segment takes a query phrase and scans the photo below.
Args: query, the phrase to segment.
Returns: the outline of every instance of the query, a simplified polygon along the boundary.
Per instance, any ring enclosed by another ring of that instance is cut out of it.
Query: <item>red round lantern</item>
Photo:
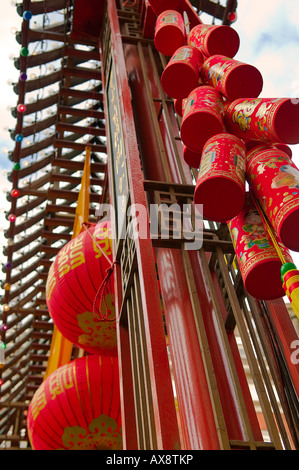
[[[244,205],[245,191],[245,157],[246,159],[245,144],[240,139],[235,136],[225,133],[214,136],[208,140],[204,148],[201,159],[198,177],[194,194],[194,200],[195,204],[203,204],[203,217],[206,219],[221,222],[225,222],[237,215]]]
[[[190,167],[199,169],[202,153],[200,152],[195,152],[190,149],[183,144],[183,156],[184,160]]]
[[[259,70],[253,66],[222,55],[215,55],[210,57],[204,62],[201,71],[203,82],[214,87],[229,100],[234,100],[242,97],[244,98],[249,97],[251,98],[258,97],[262,90],[263,86],[263,79]]]
[[[215,88],[208,86],[200,86],[193,90],[189,95],[185,103],[183,118],[181,126],[181,138],[184,144],[191,150],[198,153],[202,152],[204,146],[207,140],[216,134],[224,132],[224,126],[222,118],[223,108],[223,102],[221,96]]]
[[[264,226],[264,224],[258,210],[252,200],[250,193],[246,193],[244,206],[238,215],[228,222],[228,226],[233,243],[244,285],[248,293],[255,298],[263,300],[271,300],[285,296],[282,284],[281,277],[281,261],[274,246],[271,238]],[[285,246],[277,239],[279,246],[286,260],[291,263],[291,257]]]
[[[27,423],[29,437],[31,445],[34,450],[117,450],[122,449],[120,402],[118,362],[116,357],[89,355],[70,362],[60,367],[48,376],[35,393],[28,408]]]
[[[161,77],[161,85],[166,94],[172,98],[182,99],[187,97],[189,93],[201,83],[200,74],[200,68],[204,60],[203,56],[198,49],[188,46],[184,46],[176,50],[164,70]]]
[[[186,41],[186,36],[184,20],[181,14],[174,10],[167,10],[162,12],[157,19],[155,30],[155,35],[154,40],[156,49],[161,53],[167,56],[172,56],[176,50],[184,45]]]
[[[270,148],[264,146],[260,146],[255,148],[247,154],[247,164],[246,175],[251,188],[255,196],[259,201],[264,211],[283,244],[291,250],[295,251],[299,251],[299,239],[298,235],[299,227],[299,171],[295,164],[285,152],[274,147]]]
[[[65,245],[59,252],[49,271],[46,287],[46,299],[49,312],[59,331],[71,342],[89,353],[110,354],[117,354],[116,339],[116,331],[114,297],[114,284],[111,278],[111,289],[106,292],[103,305],[105,315],[110,321],[98,321],[94,313],[94,300],[108,269],[112,262],[112,251],[110,222],[103,222],[92,226],[86,232],[85,230]]]
[[[224,55],[228,57],[233,58],[238,51],[240,44],[240,39],[238,34],[234,29],[229,26],[223,25],[209,25],[201,24],[193,27],[188,36],[188,44],[201,50],[206,57],[218,54]]]
[[[256,140],[268,143],[276,143],[295,144],[299,143],[299,106],[294,103],[292,99],[285,98],[281,99],[255,98],[257,99],[238,99],[224,106],[224,119],[227,131],[232,133],[245,140]]]

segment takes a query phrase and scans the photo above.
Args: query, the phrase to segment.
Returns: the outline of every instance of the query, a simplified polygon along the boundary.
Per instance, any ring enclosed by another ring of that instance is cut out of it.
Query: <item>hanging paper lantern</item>
[[[207,25],[201,24],[193,27],[188,36],[188,44],[201,50],[206,57],[219,54],[232,58],[235,56],[238,51],[240,44],[240,39],[238,33],[231,27],[224,25]]]
[[[246,193],[244,207],[237,216],[228,222],[228,226],[234,247],[244,285],[248,293],[255,298],[262,300],[271,300],[282,297],[285,295],[281,280],[281,261],[276,249],[269,234],[265,228],[263,221],[256,206],[253,202],[249,193]],[[289,252],[277,237],[277,242],[287,262],[293,262]]]
[[[193,90],[189,95],[186,101],[185,105],[183,118],[181,126],[181,137],[182,141],[187,147],[195,152],[202,152],[204,146],[208,139],[215,135],[225,131],[222,118],[223,108],[223,102],[221,96],[215,88],[208,86],[200,86]]]
[[[106,270],[111,266],[102,252],[112,261],[111,224],[104,222],[91,227],[88,232],[84,230],[61,249],[50,268],[46,286],[46,299],[49,312],[58,329],[69,341],[88,352],[104,354],[117,354],[116,339],[116,331],[113,278],[111,280],[111,288],[105,293],[103,305],[104,313],[110,321],[100,321],[95,317],[94,306],[94,300],[106,274]]]
[[[243,97],[249,97],[251,98],[258,97],[262,90],[263,86],[263,79],[259,70],[253,66],[222,55],[215,55],[208,58],[204,63],[201,71],[203,82],[214,87],[229,100],[234,100]]]
[[[184,160],[190,167],[198,169],[199,168],[202,154],[201,152],[195,152],[190,149],[183,144],[183,156]]]
[[[255,148],[247,154],[247,164],[246,175],[251,188],[255,196],[258,200],[277,234],[285,246],[294,251],[299,251],[299,239],[298,235],[299,225],[299,171],[294,163],[285,152],[275,148],[270,149],[264,146],[260,146]]]
[[[181,14],[174,10],[167,10],[162,12],[157,19],[155,30],[154,42],[157,50],[161,53],[167,56],[172,56],[176,50],[184,45],[186,40],[186,36],[184,20]]]
[[[285,98],[281,99],[255,98],[257,99],[237,99],[224,106],[224,121],[228,132],[230,132],[245,140],[256,140],[268,143],[276,143],[295,144],[299,143],[299,106],[294,103],[292,99]]]
[[[70,362],[60,367],[48,376],[46,380],[42,383],[34,395],[29,406],[27,418],[28,433],[31,445],[34,450],[118,450],[122,449],[118,362],[116,357],[89,355]]]
[[[172,98],[181,99],[186,98],[191,91],[201,83],[200,76],[200,68],[204,60],[203,56],[198,49],[188,46],[184,46],[176,50],[162,73],[161,80],[162,87],[166,94]]]
[[[194,203],[203,205],[203,217],[206,219],[221,222],[225,222],[237,215],[243,207],[245,198],[245,161],[246,157],[245,144],[238,137],[225,133],[216,135],[207,141],[202,154],[198,177],[194,194]]]

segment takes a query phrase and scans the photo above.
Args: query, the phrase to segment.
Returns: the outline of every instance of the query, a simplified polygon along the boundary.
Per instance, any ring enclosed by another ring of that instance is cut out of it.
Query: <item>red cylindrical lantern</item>
[[[258,97],[262,90],[263,86],[263,79],[259,70],[253,66],[222,55],[215,55],[208,58],[204,63],[201,70],[201,75],[204,83],[214,87],[229,100],[234,100],[242,97],[244,98],[248,97],[253,98]]]
[[[188,44],[201,50],[206,57],[218,54],[224,55],[228,57],[233,58],[238,51],[240,44],[240,39],[238,33],[231,27],[224,25],[207,25],[201,24],[193,27],[188,36]]]
[[[161,82],[163,89],[167,95],[173,98],[182,99],[187,97],[189,93],[201,83],[200,74],[200,68],[204,60],[202,55],[198,49],[188,46],[184,46],[176,50],[164,70],[161,77]]]
[[[184,20],[181,14],[174,10],[167,10],[162,12],[157,19],[155,30],[155,35],[154,40],[156,49],[161,53],[167,56],[172,56],[176,50],[184,45],[186,41],[186,36]]]
[[[174,108],[176,113],[181,117],[183,116],[183,103],[184,99],[174,99]]]
[[[247,291],[252,297],[263,300],[271,300],[285,296],[282,284],[281,277],[281,269],[282,263],[273,244],[272,240],[265,228],[263,221],[256,207],[251,198],[250,193],[246,193],[244,206],[238,215],[228,222],[228,226],[233,243],[244,285]],[[287,261],[291,261],[291,257],[285,246],[277,239],[277,241]]]
[[[251,188],[255,196],[259,201],[264,211],[283,244],[292,251],[299,251],[299,239],[298,235],[299,227],[299,171],[294,163],[285,152],[278,149],[261,146],[254,149],[247,154],[247,164],[246,175]]]
[[[221,96],[214,87],[206,86],[200,86],[193,90],[189,95],[185,103],[184,113],[181,128],[181,138],[183,142],[187,147],[195,152],[202,152],[204,145],[209,138],[219,133],[224,132],[224,126],[222,118],[223,108],[223,102]]]
[[[122,450],[120,400],[118,362],[116,357],[93,355],[87,355],[60,367],[49,375],[35,393],[29,406],[27,418],[28,433],[33,450]]]
[[[81,348],[91,353],[108,354],[117,354],[116,337],[116,321],[99,321],[95,318],[93,310],[93,303],[99,288],[106,274],[106,270],[110,267],[109,259],[112,263],[112,250],[110,222],[102,222],[89,228],[88,232],[84,231],[65,245],[59,252],[49,271],[46,287],[46,299],[49,312],[59,331],[71,342]],[[114,286],[111,278],[111,290],[105,294],[104,305],[107,311],[103,312],[111,319],[115,319],[114,292]]]
[[[299,106],[290,99],[285,98],[281,99],[255,98],[257,99],[238,99],[226,105],[224,109],[224,118],[226,127],[228,131],[246,140],[256,140],[271,143],[276,143],[295,144],[299,143]]]
[[[198,177],[194,194],[194,203],[203,205],[203,217],[206,219],[221,222],[226,222],[238,214],[243,207],[245,195],[245,160],[246,156],[245,145],[240,139],[235,136],[225,133],[214,136],[208,140],[204,148],[201,159]]]
[[[195,168],[199,168],[202,154],[201,152],[195,152],[190,149],[183,144],[183,156],[184,160],[190,167]]]

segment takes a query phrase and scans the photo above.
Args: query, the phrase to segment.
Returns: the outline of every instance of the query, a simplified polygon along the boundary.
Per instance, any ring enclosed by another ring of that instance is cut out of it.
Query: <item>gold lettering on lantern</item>
[[[84,263],[85,263],[85,259],[84,254],[82,250],[83,246],[83,234],[81,234],[76,237],[70,242],[61,249],[58,255],[58,265],[59,279],[71,269],[74,269]]]
[[[72,371],[72,367],[68,366],[56,371],[49,376],[49,390],[51,395],[51,399],[53,400],[65,390],[68,389],[72,388],[74,385]]]
[[[82,237],[77,237],[75,238],[74,238],[70,252],[70,261],[71,269],[73,269],[79,266],[85,262],[84,254],[82,250]]]
[[[42,409],[46,406],[47,403],[44,382],[36,392],[34,396],[34,400],[32,402],[32,407],[31,409],[33,420],[37,420],[36,419]]]
[[[93,237],[93,247],[96,254],[96,258],[100,258],[102,255],[102,251],[108,256],[112,254],[112,241],[111,228],[101,227],[95,229]]]
[[[54,265],[52,264],[49,270],[46,286],[46,296],[47,300],[49,300],[51,296],[53,290],[56,284],[56,280],[54,270]]]

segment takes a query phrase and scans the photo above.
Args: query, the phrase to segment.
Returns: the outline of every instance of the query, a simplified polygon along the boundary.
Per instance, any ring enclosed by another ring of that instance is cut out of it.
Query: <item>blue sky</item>
[[[235,58],[239,60],[256,66],[262,74],[264,79],[264,87],[261,96],[270,98],[279,97],[299,97],[299,0],[238,0],[238,20],[233,26],[238,32],[240,36],[240,49]],[[4,227],[7,223],[3,216],[3,211],[6,205],[5,191],[7,186],[3,169],[11,170],[12,164],[4,153],[2,149],[6,147],[13,150],[13,143],[6,129],[14,127],[15,121],[11,116],[9,108],[16,105],[17,97],[12,90],[12,86],[7,84],[9,80],[17,82],[19,73],[15,68],[10,57],[19,55],[20,47],[11,31],[13,28],[20,29],[21,19],[17,14],[14,6],[7,0],[3,0],[0,21],[0,56],[2,61],[0,79],[0,101],[1,105],[0,122],[0,244]],[[293,160],[299,167],[299,145],[292,146],[294,156]],[[2,249],[0,245],[0,264],[2,260]],[[295,256],[299,259],[299,255]]]

